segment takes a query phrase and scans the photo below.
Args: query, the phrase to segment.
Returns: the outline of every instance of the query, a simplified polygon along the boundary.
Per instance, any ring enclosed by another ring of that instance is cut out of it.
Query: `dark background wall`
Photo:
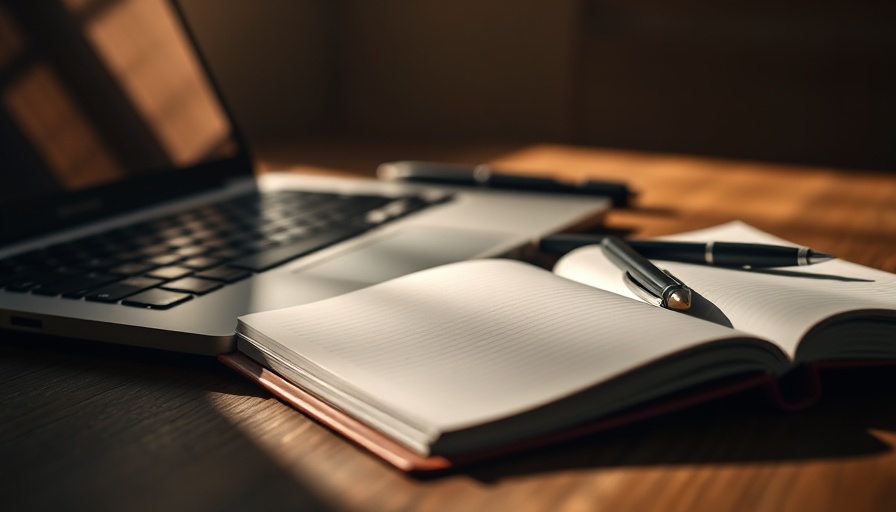
[[[863,168],[896,169],[896,4],[887,1],[817,0],[711,2],[705,0],[309,0],[181,0],[211,64],[250,138],[258,142],[299,137],[350,137],[370,140],[510,142],[548,141]]]

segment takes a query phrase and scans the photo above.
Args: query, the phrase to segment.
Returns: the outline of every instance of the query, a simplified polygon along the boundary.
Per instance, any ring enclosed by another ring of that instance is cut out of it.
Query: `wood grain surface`
[[[419,480],[399,473],[283,404],[213,359],[3,332],[0,341],[0,510],[279,510],[492,511],[496,510],[731,511],[893,511],[896,503],[896,372],[891,368],[832,370],[826,375],[824,401],[806,411],[783,414],[771,409],[755,396],[746,394],[578,441],[480,465],[437,478]],[[491,149],[484,147],[317,146],[290,145],[261,152],[269,168],[297,163],[302,170],[370,174],[378,161],[413,157],[469,162],[486,161],[521,172],[549,172],[566,179],[603,178],[625,179],[640,192],[636,208],[611,211],[598,229],[640,236],[660,235],[740,219],[772,233],[852,261],[896,272],[896,174],[799,167],[548,145]]]

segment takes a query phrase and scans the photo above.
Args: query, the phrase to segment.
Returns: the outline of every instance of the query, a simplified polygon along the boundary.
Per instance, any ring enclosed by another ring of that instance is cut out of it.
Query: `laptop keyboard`
[[[21,254],[0,261],[0,286],[8,291],[157,309],[166,309],[313,252],[424,208],[446,198],[431,199],[418,196],[390,197],[367,195],[344,195],[299,191],[280,191],[242,197]]]

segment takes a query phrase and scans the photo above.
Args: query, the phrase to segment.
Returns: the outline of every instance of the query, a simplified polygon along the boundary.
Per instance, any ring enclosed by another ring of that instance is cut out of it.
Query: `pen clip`
[[[623,274],[623,279],[628,288],[640,298],[646,302],[657,307],[661,307],[663,302],[662,298],[655,295],[649,291],[642,285],[627,271]]]

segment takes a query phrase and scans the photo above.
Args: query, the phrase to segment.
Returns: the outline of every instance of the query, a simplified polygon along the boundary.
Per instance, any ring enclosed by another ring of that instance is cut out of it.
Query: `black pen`
[[[834,256],[805,247],[792,247],[763,244],[728,242],[630,241],[626,241],[633,249],[646,258],[671,261],[728,267],[766,268],[809,265],[831,260]],[[539,242],[539,249],[548,253],[563,254],[582,246],[600,244],[605,236],[582,234],[558,234],[542,238]]]
[[[516,175],[497,171],[485,164],[473,166],[457,164],[416,161],[395,161],[381,164],[377,170],[378,179],[390,181],[401,181],[456,186],[474,186],[510,190],[600,196],[608,197],[616,207],[626,207],[634,194],[625,183],[619,182],[589,180],[577,183],[566,183],[551,179]]]
[[[643,256],[637,253],[634,249],[617,237],[607,236],[601,242],[601,247],[607,258],[624,271],[627,285],[643,299],[654,305],[674,310],[687,310],[691,307],[692,292],[685,284],[667,272],[659,269]]]

